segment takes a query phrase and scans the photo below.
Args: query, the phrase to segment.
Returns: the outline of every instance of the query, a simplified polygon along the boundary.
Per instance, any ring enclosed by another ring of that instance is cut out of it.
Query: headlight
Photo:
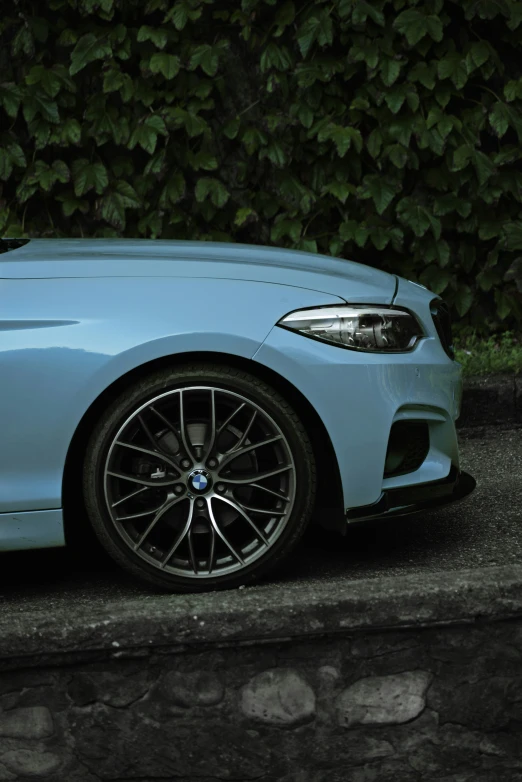
[[[406,352],[412,350],[420,339],[425,335],[423,329],[415,317],[407,310],[368,305],[326,307],[295,311],[285,316],[277,325],[300,333],[309,337],[350,349],[372,352]]]

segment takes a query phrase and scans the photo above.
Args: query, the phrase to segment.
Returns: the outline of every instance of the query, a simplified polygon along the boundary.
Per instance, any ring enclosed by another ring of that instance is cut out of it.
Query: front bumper
[[[348,524],[367,520],[387,517],[407,515],[421,511],[435,509],[464,499],[472,493],[476,485],[475,479],[470,475],[461,471],[453,464],[448,476],[444,479],[421,484],[389,489],[384,491],[378,501],[370,505],[346,510],[346,520]]]

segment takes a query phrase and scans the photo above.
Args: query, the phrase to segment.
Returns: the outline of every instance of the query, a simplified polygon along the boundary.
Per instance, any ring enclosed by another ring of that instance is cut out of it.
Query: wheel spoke
[[[137,513],[124,516],[118,516],[115,520],[118,522],[125,522],[134,519],[144,517],[153,513],[159,512],[163,507],[166,503],[162,503],[159,507],[146,511],[139,512]]]
[[[239,478],[224,477],[222,480],[229,484],[242,485],[252,484],[255,482],[265,479],[292,469],[292,465],[285,465],[274,470],[266,471],[265,472]]]
[[[164,504],[156,514],[138,540],[134,545],[134,550],[137,551],[141,546],[152,530],[162,518],[166,512],[180,502],[187,499],[186,497],[180,497]]]
[[[150,443],[151,443],[153,451],[157,452],[159,456],[163,456],[166,453],[157,440],[147,424],[140,413],[137,418]]]
[[[201,460],[204,464],[209,457],[213,449],[216,438],[216,414],[215,391],[214,389],[211,389],[211,411],[210,432],[207,437],[208,443],[205,449],[205,453]]]
[[[163,569],[166,565],[170,558],[171,558],[178,548],[189,531],[191,526],[193,515],[194,505],[193,501],[190,501],[190,508],[188,517],[184,527],[174,544],[169,550],[166,555],[160,563],[160,567]]]
[[[244,565],[244,561],[240,554],[236,550],[226,537],[219,527],[214,515],[212,508],[212,504],[210,500],[207,504],[208,506],[208,510],[211,523],[214,529],[217,534],[227,547],[240,563],[242,565]]]
[[[236,500],[235,500],[241,508],[246,511],[251,512],[272,516],[286,516],[286,510],[271,510],[259,508],[251,507],[243,504]]]
[[[250,487],[261,490],[272,495],[285,502],[289,502],[291,498],[278,492],[256,483],[252,483]]]
[[[165,481],[141,479],[133,476],[111,470],[107,470],[107,475],[141,485],[147,487],[151,487],[158,488],[171,486],[177,479],[170,479]]]
[[[196,457],[192,452],[192,446],[189,442],[187,434],[186,425],[185,413],[184,396],[184,390],[180,390],[179,394],[180,402],[180,432],[182,443],[186,453],[187,457],[193,461],[196,461]]]
[[[190,527],[187,537],[189,550],[190,559],[193,571],[197,576],[198,572],[197,560],[195,556],[192,536],[194,528]]]
[[[151,404],[148,409],[159,418],[166,427],[175,435],[176,439],[179,437],[179,433],[171,422]]]
[[[247,425],[245,430],[237,442],[230,450],[225,452],[228,454],[236,453],[246,440],[251,429],[253,424],[257,417],[257,410],[254,410]]]
[[[213,572],[215,550],[216,536],[216,532],[214,526],[210,523],[210,532],[211,538],[210,545],[209,562],[208,573],[209,575]]]
[[[144,487],[134,491],[115,502],[111,504],[111,508],[114,508],[128,500],[148,490],[149,487]]]
[[[221,433],[235,416],[247,405],[243,402],[236,408],[220,426],[217,431],[217,435],[221,434]]]
[[[241,505],[228,499],[229,498],[221,497],[219,499],[235,509],[249,524],[254,530],[258,537],[268,546],[269,542],[265,535],[258,527],[248,515]]]
[[[178,476],[180,475],[179,469],[177,465],[172,459],[161,452],[155,451],[138,446],[118,440],[116,440],[114,445],[116,445],[137,451],[153,457],[157,459],[158,458],[162,461],[166,462],[170,466],[177,472]]]
[[[229,452],[224,460],[220,463],[220,470],[222,469],[237,458],[247,453],[255,450],[263,446],[269,445],[282,439],[282,435],[277,435],[272,437],[251,445],[236,449],[236,448]]]

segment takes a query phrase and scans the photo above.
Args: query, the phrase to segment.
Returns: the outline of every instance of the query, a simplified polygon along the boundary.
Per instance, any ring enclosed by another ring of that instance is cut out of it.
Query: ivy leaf
[[[132,79],[127,73],[123,73],[119,68],[112,68],[104,72],[103,91],[106,94],[116,91],[120,91],[123,102],[128,102],[133,95],[134,91],[134,87]]]
[[[414,82],[419,82],[428,89],[431,90],[435,87],[436,75],[435,67],[432,63],[428,64],[423,62],[417,64],[409,71],[408,80]]]
[[[449,244],[443,239],[436,240],[430,239],[429,244],[427,244],[424,250],[424,256],[426,261],[437,261],[440,267],[443,268],[450,262],[450,253]]]
[[[60,160],[56,160],[51,164],[51,169],[58,182],[64,183],[69,182],[70,178],[70,173],[69,169],[67,165],[64,161]]]
[[[439,267],[438,265],[431,264],[420,274],[420,283],[436,294],[442,294],[449,284],[451,280],[451,274],[447,269]]]
[[[71,64],[69,68],[69,72],[71,76],[79,72],[91,62],[98,60],[105,59],[112,55],[112,48],[106,36],[98,38],[92,33],[87,33],[80,38],[71,54]]]
[[[188,21],[195,21],[199,19],[202,13],[202,9],[196,7],[188,0],[177,0],[171,10],[165,15],[164,23],[172,22],[177,30],[183,30]]]
[[[354,240],[358,225],[357,221],[353,220],[349,220],[341,223],[339,227],[339,234],[341,238],[344,242],[348,242]]]
[[[365,38],[360,42],[354,43],[348,53],[348,57],[355,62],[365,62],[369,69],[375,69],[379,61],[379,49],[375,41]]]
[[[410,9],[401,12],[396,18],[393,23],[393,27],[403,34],[406,38],[410,46],[415,46],[425,35],[429,35],[435,41],[440,42],[443,37],[443,27],[441,19],[435,15],[427,15],[415,9]]]
[[[476,69],[482,66],[486,62],[487,62],[490,56],[490,49],[488,45],[485,41],[479,41],[471,44],[471,45],[465,59],[466,67],[469,75]]]
[[[396,168],[403,169],[406,165],[409,159],[409,152],[405,147],[399,144],[395,144],[391,145],[388,145],[384,151],[385,156],[386,155]]]
[[[390,241],[390,237],[387,230],[381,226],[377,226],[372,228],[370,235],[371,240],[376,249],[380,251],[384,250]]]
[[[229,197],[229,193],[225,186],[217,179],[209,177],[199,178],[196,184],[195,193],[196,201],[200,203],[204,202],[209,197],[214,206],[221,208],[225,205]]]
[[[504,96],[507,102],[512,102],[517,99],[522,97],[522,77],[517,80],[511,80],[506,83],[504,87]]]
[[[152,74],[156,74],[161,73],[166,79],[171,80],[179,73],[181,61],[177,55],[173,55],[162,52],[156,52],[151,57],[149,63],[149,68]]]
[[[267,158],[278,168],[283,168],[287,160],[286,155],[281,145],[276,141],[273,142],[260,150],[259,157],[260,160]]]
[[[17,198],[20,203],[24,203],[37,191],[38,187],[37,183],[30,184],[27,182],[27,178],[24,178],[18,186],[16,190],[16,194]]]
[[[279,46],[273,42],[270,42],[263,52],[260,59],[260,67],[262,72],[265,72],[271,68],[273,68],[279,71],[285,71],[291,68],[293,63],[290,53],[287,47],[283,46]]]
[[[389,109],[395,114],[399,111],[406,99],[407,90],[404,85],[400,85],[395,87],[391,90],[387,91],[385,97],[385,101]]]
[[[38,114],[45,120],[54,124],[59,123],[60,119],[57,103],[41,92],[33,92],[26,96],[23,103],[23,112],[26,122],[30,123]]]
[[[438,62],[438,75],[441,80],[449,78],[458,89],[463,88],[468,79],[468,71],[465,60],[458,52],[451,52]]]
[[[7,145],[7,152],[13,165],[21,168],[25,168],[27,166],[25,154],[19,144],[15,142],[13,142]]]
[[[72,190],[68,190],[66,193],[56,196],[57,200],[61,202],[64,216],[69,217],[76,211],[79,211],[85,214],[89,211],[89,205],[88,200],[77,198]]]
[[[463,144],[454,151],[453,160],[452,171],[459,171],[466,167],[474,155],[474,149],[468,144]]]
[[[483,185],[496,171],[495,167],[489,158],[483,153],[475,149],[473,160],[478,179],[480,184]]]
[[[432,215],[430,210],[420,204],[413,197],[406,197],[401,200],[397,207],[397,213],[399,220],[410,228],[417,237],[422,237],[431,228],[436,239],[440,239],[441,229],[440,220]]]
[[[361,133],[358,129],[351,127],[343,127],[334,123],[328,123],[328,125],[320,130],[318,134],[318,142],[329,140],[333,141],[336,147],[338,155],[342,158],[350,148],[353,143],[358,154],[362,149],[363,142]]]
[[[377,158],[379,154],[382,147],[383,139],[382,133],[380,128],[375,128],[370,134],[367,141],[367,145],[368,151],[372,158]]]
[[[331,194],[332,195],[344,204],[349,196],[353,191],[354,187],[345,182],[334,181],[322,187],[321,195]]]
[[[445,216],[453,212],[457,212],[462,217],[466,218],[470,215],[472,208],[471,201],[460,198],[455,193],[449,193],[441,196],[436,196],[434,200],[434,214],[437,216]]]
[[[312,126],[314,118],[314,114],[311,108],[306,104],[302,103],[299,107],[298,112],[298,117],[303,126],[308,129]]]
[[[108,185],[108,177],[106,167],[101,163],[90,163],[88,159],[84,158],[80,158],[72,163],[71,168],[73,176],[74,188],[75,196],[80,197],[93,188],[97,194],[101,194]]]
[[[326,10],[317,15],[311,15],[297,31],[297,40],[303,59],[307,56],[312,46],[316,41],[321,45],[331,45],[333,40],[333,26],[330,14]]]
[[[9,178],[12,172],[13,168],[13,163],[11,157],[6,149],[0,148],[0,179],[5,181]]]
[[[250,207],[242,207],[237,210],[236,215],[234,221],[234,225],[240,227],[247,223],[255,222],[258,218],[256,211]]]
[[[118,230],[124,230],[126,223],[126,209],[131,208],[140,208],[141,202],[132,186],[123,180],[118,180],[112,189],[105,193],[99,201],[97,205],[97,211],[101,218]]]
[[[358,225],[355,231],[354,237],[356,245],[361,248],[364,247],[370,234],[369,229],[364,225]]]
[[[31,85],[40,84],[49,97],[54,98],[60,90],[62,85],[62,81],[56,72],[41,65],[33,66],[25,78],[26,84]]]
[[[376,7],[365,0],[357,0],[352,16],[352,24],[357,25],[364,24],[369,16],[377,25],[383,27],[385,21],[383,12],[377,9]]]
[[[394,84],[398,77],[403,64],[403,62],[387,57],[382,59],[380,66],[380,72],[381,78],[385,86],[389,87]]]
[[[507,106],[503,103],[496,101],[493,105],[489,115],[489,121],[497,136],[500,138],[507,132],[509,126],[510,112]]]
[[[278,9],[276,15],[275,20],[279,28],[284,28],[293,23],[295,16],[295,3],[291,0],[286,0]]]
[[[169,135],[163,118],[156,114],[147,116],[144,120],[139,122],[132,132],[127,145],[129,149],[133,149],[138,144],[146,151],[150,154],[154,153],[156,146],[158,135]]]
[[[240,126],[240,119],[236,117],[225,124],[223,128],[223,132],[226,137],[230,139],[235,139],[238,134]]]
[[[383,213],[392,201],[396,193],[396,184],[386,180],[378,174],[372,174],[364,177],[362,188],[360,190],[360,196],[363,198],[371,197],[375,205],[376,210],[379,215]]]
[[[522,220],[505,223],[504,228],[504,238],[506,249],[511,251],[522,250]]]
[[[219,51],[217,46],[212,46],[208,44],[203,44],[196,47],[193,52],[189,62],[189,70],[194,70],[199,66],[209,76],[215,76],[217,72],[219,63]]]
[[[170,178],[162,191],[159,202],[160,207],[164,209],[168,208],[169,205],[174,206],[184,198],[186,191],[186,184],[184,176],[181,172],[175,172]]]
[[[159,49],[164,49],[168,40],[168,36],[166,30],[161,28],[154,28],[147,25],[142,25],[138,31],[137,36],[137,41],[141,42],[149,40]]]
[[[8,115],[12,118],[16,117],[21,100],[21,91],[19,87],[13,83],[9,82],[0,83],[0,105],[2,105]]]
[[[460,285],[457,290],[454,299],[455,306],[460,317],[462,317],[469,311],[473,304],[475,297],[473,292],[468,285]]]

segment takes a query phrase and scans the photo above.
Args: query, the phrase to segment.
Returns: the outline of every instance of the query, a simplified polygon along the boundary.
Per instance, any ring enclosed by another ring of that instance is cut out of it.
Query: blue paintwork
[[[59,547],[65,544],[62,514],[61,510],[43,510],[38,511],[14,513],[10,514],[0,514],[0,551],[12,551],[25,549]]]
[[[0,255],[0,524],[0,548],[12,548],[20,518],[28,514],[29,533],[20,536],[20,548],[62,544],[64,538],[57,534],[56,519],[61,517],[63,467],[71,440],[84,413],[106,388],[126,373],[154,359],[200,351],[220,353],[250,359],[281,374],[307,397],[325,424],[338,459],[346,508],[369,504],[377,500],[384,486],[383,468],[390,426],[397,417],[431,417],[432,449],[424,465],[416,473],[391,480],[402,485],[444,477],[458,457],[454,424],[460,399],[460,367],[442,351],[428,309],[433,295],[424,289],[374,269],[342,260],[278,249],[214,243],[125,240],[32,240],[27,246]],[[381,355],[359,353],[324,344],[275,326],[282,316],[295,309],[347,302],[396,303],[416,311],[428,335],[411,354]],[[41,518],[41,535],[32,535],[36,517]]]

